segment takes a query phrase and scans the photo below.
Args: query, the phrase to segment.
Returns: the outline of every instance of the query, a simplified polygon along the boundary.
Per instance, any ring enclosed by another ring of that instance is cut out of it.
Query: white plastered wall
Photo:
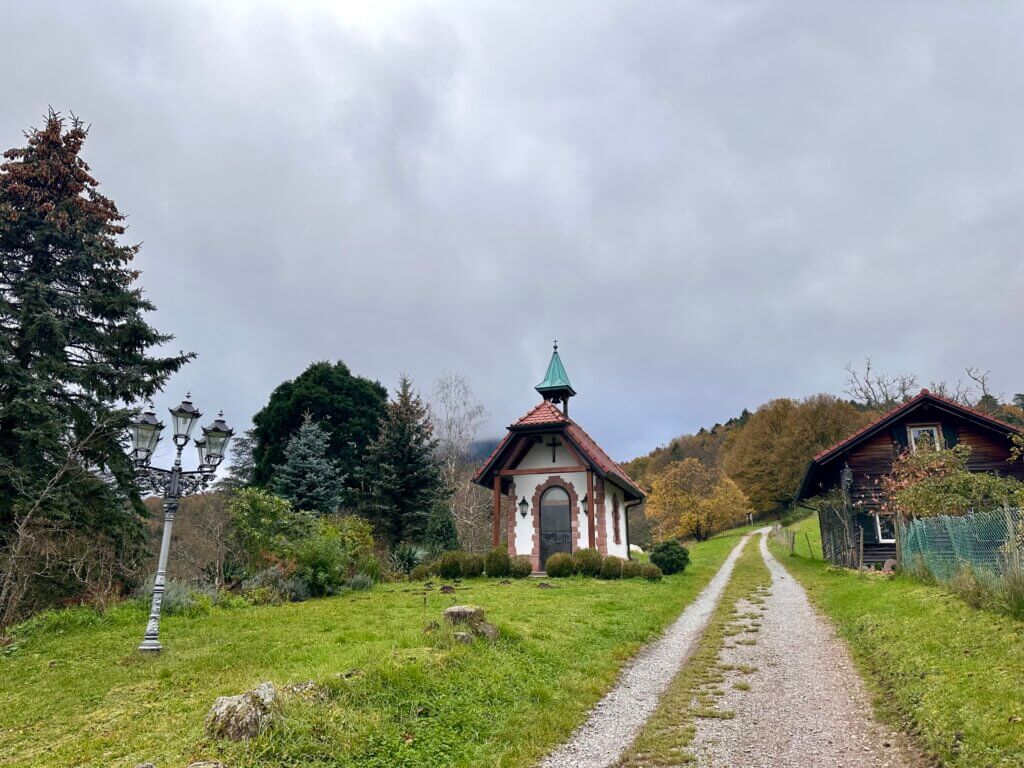
[[[605,529],[607,533],[607,554],[626,559],[628,552],[626,529],[625,494],[621,488],[606,479],[605,484],[605,497],[604,501]],[[618,522],[619,532],[619,543],[616,544],[613,508],[615,497],[618,497],[619,518]]]

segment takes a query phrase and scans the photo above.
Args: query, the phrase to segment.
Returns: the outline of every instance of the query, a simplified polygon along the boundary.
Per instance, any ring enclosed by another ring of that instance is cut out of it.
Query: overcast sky
[[[443,370],[466,375],[491,415],[488,431],[495,435],[532,405],[555,337],[577,393],[572,414],[617,458],[624,459],[777,396],[843,391],[844,364],[871,354],[880,369],[954,380],[968,363],[990,368],[999,393],[1024,391],[1021,327],[1024,316],[1024,6],[1001,3],[778,3],[434,2],[17,2],[2,0],[5,72],[0,90],[0,146],[20,145],[22,128],[39,123],[48,105],[77,114],[93,126],[84,155],[128,219],[130,237],[141,242],[142,285],[159,308],[150,321],[200,357],[169,382],[162,408],[190,389],[207,414],[223,406],[231,423],[243,427],[275,386],[318,359],[337,359],[392,389],[403,370],[425,391]]]

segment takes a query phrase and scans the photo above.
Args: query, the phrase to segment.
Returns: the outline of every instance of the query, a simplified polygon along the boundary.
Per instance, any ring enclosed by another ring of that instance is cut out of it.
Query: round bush
[[[433,564],[431,563],[420,563],[411,570],[409,577],[411,581],[425,581],[430,578]]]
[[[548,576],[558,578],[571,576],[575,571],[574,563],[572,556],[566,553],[555,553],[548,558],[545,565],[545,569]]]
[[[533,568],[531,558],[527,556],[518,556],[511,560],[510,567],[510,575],[516,578],[524,578],[529,576],[533,573]]]
[[[641,570],[644,564],[638,562],[633,560],[628,560],[623,562],[621,570],[621,578],[626,579],[637,578],[641,577]]]
[[[371,589],[374,585],[374,581],[369,575],[361,573],[357,573],[349,580],[348,584],[349,588],[355,591],[363,591]]]
[[[462,568],[463,560],[462,553],[455,551],[444,552],[435,562],[433,570],[436,575],[442,578],[451,579],[460,578],[463,574]]]
[[[656,581],[661,580],[663,574],[660,568],[652,563],[641,564],[640,571],[640,576],[649,581]]]
[[[651,550],[650,557],[651,562],[659,568],[665,574],[669,575],[683,571],[689,563],[689,551],[677,541],[673,539],[659,543]]]
[[[574,567],[574,571],[579,574],[587,576],[597,576],[601,573],[603,557],[600,552],[594,549],[586,548],[577,551],[572,555]]]
[[[620,579],[622,575],[623,562],[620,558],[613,556],[608,556],[603,560],[600,576],[604,579]]]
[[[490,577],[505,577],[511,575],[511,559],[506,549],[500,548],[494,548],[487,553],[484,559],[484,563],[486,574]]]
[[[478,577],[482,575],[484,571],[484,560],[480,555],[473,553],[462,553],[462,575],[467,578]]]

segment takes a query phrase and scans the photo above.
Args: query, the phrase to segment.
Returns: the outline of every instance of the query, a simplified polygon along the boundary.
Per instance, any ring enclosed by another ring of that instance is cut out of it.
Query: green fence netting
[[[901,527],[900,537],[903,563],[913,568],[922,563],[935,578],[944,580],[952,578],[963,566],[968,565],[975,570],[1000,574],[1010,567],[1020,567],[1022,546],[1024,546],[1024,517],[1018,508],[999,508],[1001,509],[958,516],[942,516],[914,520]]]

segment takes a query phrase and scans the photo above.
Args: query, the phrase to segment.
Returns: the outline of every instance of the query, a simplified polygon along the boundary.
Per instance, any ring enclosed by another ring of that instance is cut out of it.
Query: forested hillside
[[[622,464],[631,477],[650,493],[644,513],[656,539],[667,536],[702,537],[741,521],[749,511],[760,517],[783,510],[790,504],[809,459],[918,393],[920,380],[914,374],[887,375],[876,372],[869,358],[860,370],[848,365],[845,397],[824,393],[800,399],[778,398],[693,434],[684,434],[644,455]],[[1006,398],[991,391],[990,373],[972,366],[965,369],[966,381],[929,383],[931,391],[1011,423],[1024,424],[1024,394]],[[644,522],[636,515],[638,537],[644,539]]]

